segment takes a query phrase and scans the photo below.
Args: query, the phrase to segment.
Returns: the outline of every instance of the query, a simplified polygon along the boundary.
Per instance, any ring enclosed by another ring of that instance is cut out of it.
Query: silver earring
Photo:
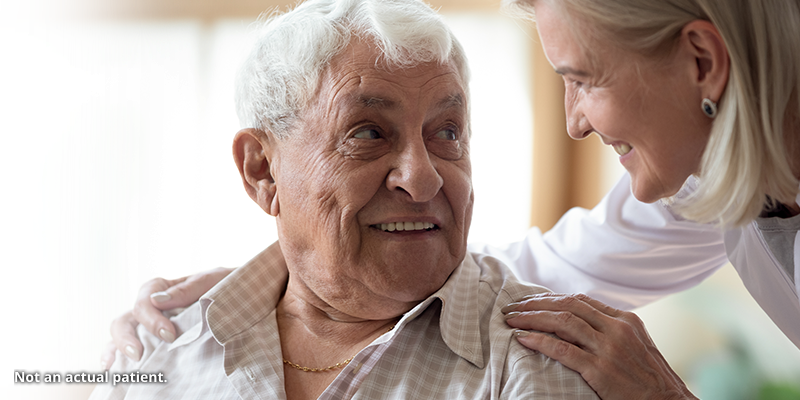
[[[701,105],[702,110],[706,116],[712,119],[716,117],[717,113],[717,104],[713,101],[708,98],[703,98]]]

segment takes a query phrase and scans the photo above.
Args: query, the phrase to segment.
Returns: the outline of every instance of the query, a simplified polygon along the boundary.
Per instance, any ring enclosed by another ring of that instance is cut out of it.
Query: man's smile
[[[370,227],[381,230],[385,232],[406,231],[420,231],[422,230],[429,231],[440,228],[437,225],[429,222],[425,222],[415,221],[416,222],[407,221],[405,222],[397,222],[385,223],[370,225]]]

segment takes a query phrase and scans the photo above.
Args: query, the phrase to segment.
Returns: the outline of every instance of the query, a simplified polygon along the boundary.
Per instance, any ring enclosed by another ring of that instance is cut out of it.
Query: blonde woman
[[[713,231],[706,241],[686,230],[687,220],[719,226],[724,252],[755,299],[792,342],[800,348],[800,214],[800,101],[800,2],[755,0],[516,0],[513,6],[535,19],[545,53],[555,70],[563,76],[566,90],[565,102],[569,135],[579,140],[594,132],[617,151],[630,177],[630,189],[618,186],[592,214],[567,215],[548,240],[603,287],[613,283],[629,289],[679,289],[699,282],[710,270],[686,260],[687,252],[697,262],[713,259],[712,241]],[[604,399],[640,393],[636,398],[655,398],[656,393],[690,396],[663,364],[634,316],[581,297],[545,297],[513,307],[509,322],[514,327],[556,332],[563,341],[532,332],[519,341],[557,359],[581,373]],[[656,253],[660,245],[665,257],[651,261],[634,254],[635,263],[625,257],[637,248]],[[662,217],[643,213],[629,195],[667,211]],[[594,239],[611,248],[610,252],[578,255]],[[592,295],[614,304],[613,300],[587,290]],[[553,282],[543,282],[561,292]]]
[[[546,235],[533,228],[526,239],[505,249],[471,248],[473,252],[489,253],[508,262],[522,278],[562,293],[584,293],[577,295],[539,295],[504,308],[509,325],[518,328],[519,342],[558,360],[580,373],[602,398],[694,398],[656,349],[635,314],[624,311],[697,284],[730,260],[749,291],[787,337],[800,348],[800,148],[800,3],[796,1],[739,0],[511,0],[511,8],[535,20],[546,55],[565,83],[568,132],[576,140],[595,133],[620,154],[620,161],[629,172],[594,210],[572,210]],[[190,303],[228,272],[217,270],[190,278],[191,282],[153,280],[144,286],[134,313],[148,329],[170,340],[175,328],[156,311]],[[129,324],[135,321],[130,312],[113,325],[117,346],[136,356],[139,348]],[[556,333],[557,338],[536,331]]]

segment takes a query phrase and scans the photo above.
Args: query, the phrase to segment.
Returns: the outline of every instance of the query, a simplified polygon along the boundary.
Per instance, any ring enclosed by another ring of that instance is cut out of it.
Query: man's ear
[[[276,182],[271,172],[273,156],[275,149],[274,139],[269,135],[257,129],[249,128],[238,131],[233,142],[233,153],[234,159],[241,176],[245,189],[252,200],[256,202],[264,211],[273,216],[277,216],[279,212],[279,206]]]
[[[695,58],[696,66],[693,74],[701,90],[702,96],[716,102],[720,100],[727,84],[729,76],[730,62],[728,51],[723,39],[716,27],[710,21],[696,20],[685,25],[681,31],[682,39],[688,45],[688,49]]]

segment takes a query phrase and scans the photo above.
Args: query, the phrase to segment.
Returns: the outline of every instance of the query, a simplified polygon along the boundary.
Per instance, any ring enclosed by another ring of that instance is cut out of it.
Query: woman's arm
[[[524,240],[501,248],[477,245],[470,245],[470,251],[490,255],[503,261],[523,280],[547,287],[557,293],[583,293],[619,309],[629,310],[651,302],[666,295],[688,289],[700,283],[727,262],[721,228],[682,220],[676,217],[661,203],[646,204],[635,199],[630,190],[630,178],[626,173],[615,186],[593,210],[577,208],[569,210],[551,230],[542,235],[537,227],[531,229]],[[684,190],[691,190],[692,180]]]
[[[477,250],[505,260],[522,278],[566,294],[550,294],[533,296],[504,308],[508,325],[520,329],[517,339],[527,347],[540,352],[579,372],[601,398],[695,399],[656,348],[640,319],[634,314],[613,307],[629,309],[643,305],[667,294],[683,290],[698,284],[727,262],[721,229],[677,219],[662,203],[646,204],[637,201],[630,192],[627,174],[594,210],[571,209],[552,230],[543,235],[535,227],[523,242],[513,244],[503,251],[487,248]],[[589,297],[585,293],[613,305],[609,306]],[[690,181],[687,190],[692,190]]]

